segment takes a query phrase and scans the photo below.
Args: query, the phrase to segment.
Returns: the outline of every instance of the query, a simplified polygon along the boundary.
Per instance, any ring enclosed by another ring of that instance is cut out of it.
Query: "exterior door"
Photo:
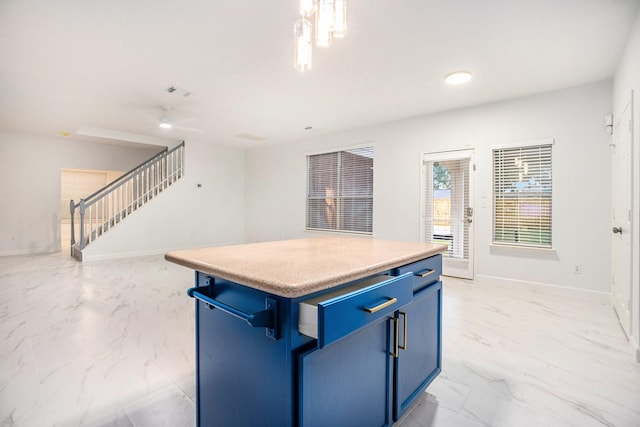
[[[443,275],[469,279],[474,279],[473,246],[474,193],[473,176],[473,150],[460,150],[436,153],[423,154],[422,182],[422,204],[421,238],[422,242],[446,244],[448,249],[443,255]]]
[[[630,314],[632,250],[631,251],[632,220],[632,165],[633,115],[633,92],[631,98],[620,117],[615,122],[613,137],[614,141],[613,149],[612,204],[612,292],[613,306],[618,316],[621,325],[628,337],[631,332]]]

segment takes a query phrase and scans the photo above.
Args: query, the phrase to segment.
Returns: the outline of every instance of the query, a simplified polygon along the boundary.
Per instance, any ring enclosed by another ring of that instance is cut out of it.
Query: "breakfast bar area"
[[[399,420],[441,370],[442,263],[440,253],[446,248],[441,245],[362,238],[312,238],[170,252],[165,255],[166,260],[195,270],[195,286],[186,292],[196,300],[196,417],[198,426],[328,426],[388,426]]]

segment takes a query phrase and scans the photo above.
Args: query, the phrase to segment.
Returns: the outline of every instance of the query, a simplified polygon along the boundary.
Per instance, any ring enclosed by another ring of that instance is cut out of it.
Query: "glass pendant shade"
[[[318,46],[325,47],[330,45],[332,41],[333,36],[335,13],[334,0],[318,0],[317,4],[316,23],[316,45]]]
[[[335,20],[334,24],[333,37],[342,38],[346,36],[347,27],[346,24],[346,0],[335,0]]]
[[[301,71],[305,71],[311,69],[312,61],[311,23],[305,19],[301,19],[294,24],[294,54],[295,68]]]
[[[315,13],[316,9],[316,0],[300,0],[300,14],[304,17],[309,17],[313,15]]]
[[[300,71],[305,71],[311,69],[312,57],[312,38],[315,37],[315,45],[319,47],[326,47],[330,46],[334,37],[339,38],[345,37],[347,29],[346,16],[346,0],[299,0],[299,11],[302,16],[302,18],[294,24],[294,67]],[[312,28],[310,20],[315,13],[315,29]],[[311,35],[314,30],[316,35]]]

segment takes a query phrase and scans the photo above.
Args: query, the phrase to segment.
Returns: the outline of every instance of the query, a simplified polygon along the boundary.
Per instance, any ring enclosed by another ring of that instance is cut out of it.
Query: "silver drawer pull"
[[[389,300],[375,307],[371,308],[369,308],[365,307],[364,310],[369,313],[374,313],[385,308],[390,306],[396,303],[397,302],[397,298],[390,298]]]
[[[416,276],[422,277],[426,277],[436,272],[436,269],[426,269],[426,270],[415,273]]]

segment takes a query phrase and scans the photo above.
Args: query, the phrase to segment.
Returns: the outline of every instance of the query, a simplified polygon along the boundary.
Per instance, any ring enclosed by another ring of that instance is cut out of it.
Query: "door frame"
[[[420,241],[424,243],[426,230],[425,223],[426,212],[425,211],[425,160],[429,162],[429,158],[440,160],[450,160],[469,159],[469,201],[468,205],[472,208],[474,213],[472,216],[473,222],[469,223],[468,246],[469,254],[466,267],[459,268],[466,261],[458,260],[443,256],[443,275],[473,280],[475,277],[475,253],[474,236],[476,212],[475,205],[475,148],[463,148],[459,149],[431,152],[421,152],[420,158]]]

